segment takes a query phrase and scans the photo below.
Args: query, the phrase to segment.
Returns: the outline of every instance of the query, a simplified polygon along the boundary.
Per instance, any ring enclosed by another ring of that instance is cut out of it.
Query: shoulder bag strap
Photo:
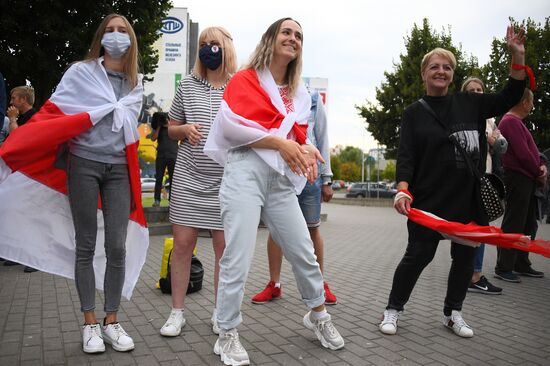
[[[436,120],[445,130],[447,132],[449,140],[455,145],[460,152],[467,164],[470,171],[472,175],[478,179],[480,179],[481,175],[478,169],[474,168],[474,165],[471,159],[466,152],[462,146],[458,142],[451,134],[448,128],[440,119],[435,112],[425,100],[422,97],[419,102]]]

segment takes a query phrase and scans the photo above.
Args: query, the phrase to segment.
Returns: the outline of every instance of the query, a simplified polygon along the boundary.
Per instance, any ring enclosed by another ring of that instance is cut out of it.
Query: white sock
[[[176,312],[179,311],[184,312],[184,308],[172,308],[172,311]]]
[[[280,282],[276,282],[275,284],[275,288],[280,288],[281,287],[281,283]]]
[[[316,320],[326,316],[328,313],[326,309],[325,307],[325,309],[319,312],[311,310],[311,315],[314,321],[315,320]]]

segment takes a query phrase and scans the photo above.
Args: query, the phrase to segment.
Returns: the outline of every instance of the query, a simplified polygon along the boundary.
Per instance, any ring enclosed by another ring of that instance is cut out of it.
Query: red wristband
[[[536,84],[534,75],[533,71],[528,65],[512,64],[512,69],[515,70],[525,70],[529,79],[531,92],[536,90]]]

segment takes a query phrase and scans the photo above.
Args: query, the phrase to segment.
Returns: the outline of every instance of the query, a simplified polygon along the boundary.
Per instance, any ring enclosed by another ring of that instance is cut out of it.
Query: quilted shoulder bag
[[[491,173],[480,173],[478,169],[474,165],[470,157],[456,139],[455,140],[449,132],[449,138],[462,155],[471,173],[475,178],[478,183],[478,194],[480,203],[489,222],[496,220],[504,214],[505,204],[504,200],[506,195],[505,185],[499,177]],[[443,127],[448,132],[447,128],[424,99],[418,100],[421,104]]]

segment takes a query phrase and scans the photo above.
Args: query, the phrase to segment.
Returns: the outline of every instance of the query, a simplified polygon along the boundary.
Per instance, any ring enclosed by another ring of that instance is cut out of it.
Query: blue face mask
[[[104,33],[100,44],[104,47],[106,53],[108,53],[112,58],[116,59],[120,59],[127,51],[131,43],[129,35],[125,33],[115,32]]]
[[[199,59],[207,68],[211,70],[215,70],[221,65],[222,61],[222,50],[219,46],[207,44],[200,48],[199,53]]]

